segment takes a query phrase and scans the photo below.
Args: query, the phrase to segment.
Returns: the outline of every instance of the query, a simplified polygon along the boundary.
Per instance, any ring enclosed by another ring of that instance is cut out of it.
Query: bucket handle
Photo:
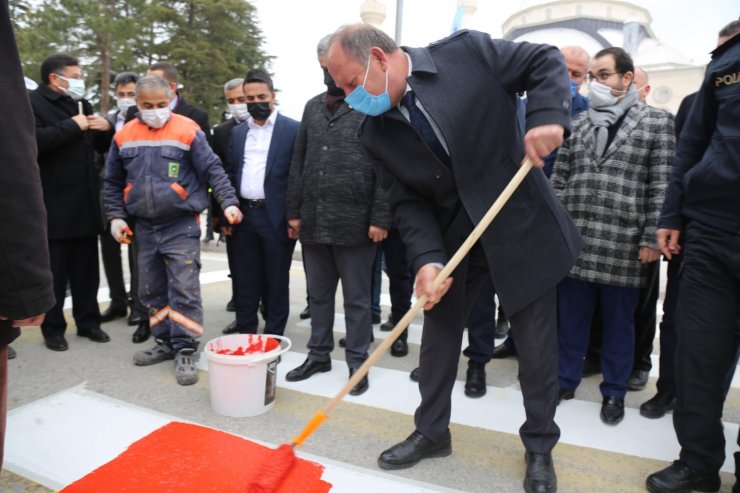
[[[261,334],[264,336],[276,339],[281,343],[281,349],[277,355],[271,354],[269,356],[265,356],[257,357],[251,360],[246,366],[256,366],[265,362],[271,360],[275,359],[291,349],[292,343],[290,339],[286,337],[270,334]],[[282,347],[282,343],[288,344],[284,347]]]

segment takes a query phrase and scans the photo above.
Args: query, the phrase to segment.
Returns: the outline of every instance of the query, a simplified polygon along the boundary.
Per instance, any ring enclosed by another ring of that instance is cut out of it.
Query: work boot
[[[174,359],[175,355],[175,351],[164,343],[163,341],[156,339],[157,344],[154,348],[147,350],[142,350],[135,353],[133,357],[134,364],[138,366],[147,366],[159,363],[166,360]]]

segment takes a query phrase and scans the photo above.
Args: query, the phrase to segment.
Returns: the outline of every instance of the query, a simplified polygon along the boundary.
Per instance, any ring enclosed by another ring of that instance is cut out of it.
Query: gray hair
[[[327,54],[333,34],[329,34],[321,38],[317,45],[317,56],[322,56]]]
[[[234,78],[225,83],[224,87],[224,91],[225,93],[237,88],[241,88],[243,84],[243,79],[241,78]]]
[[[590,56],[586,50],[579,46],[575,45],[569,45],[561,47],[561,51],[564,55],[569,54],[576,58],[580,58],[585,56],[587,68],[590,63]]]
[[[135,91],[137,98],[141,93],[142,91],[151,92],[155,92],[160,90],[164,91],[167,98],[170,98],[171,93],[169,83],[165,80],[159,77],[153,76],[146,76],[140,78],[137,82]]]
[[[330,46],[337,42],[347,55],[363,64],[367,64],[371,48],[377,46],[385,52],[389,54],[397,50],[398,46],[394,40],[383,31],[372,26],[364,24],[355,24],[341,27],[337,32],[333,34],[329,42]]]

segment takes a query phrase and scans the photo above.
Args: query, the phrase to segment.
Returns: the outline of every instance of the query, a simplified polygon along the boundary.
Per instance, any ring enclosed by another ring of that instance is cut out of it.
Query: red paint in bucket
[[[234,350],[226,348],[215,351],[216,354],[225,355],[243,356],[245,355],[259,353],[267,353],[280,347],[280,343],[275,339],[267,337],[265,339],[257,338],[245,347],[241,346]]]
[[[259,469],[266,456],[275,450],[237,436],[213,429],[190,424],[172,422],[134,443],[118,457],[63,489],[60,493],[170,493],[184,490],[225,493],[245,493],[245,488],[264,472]],[[331,484],[320,479],[324,469],[320,464],[298,458],[294,466],[276,493],[325,493],[331,490]]]

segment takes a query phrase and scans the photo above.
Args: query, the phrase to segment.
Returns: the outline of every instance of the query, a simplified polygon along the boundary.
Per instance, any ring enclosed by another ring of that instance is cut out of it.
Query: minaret
[[[385,2],[378,0],[365,0],[361,5],[360,17],[364,23],[380,28],[380,26],[386,18],[386,7]]]

